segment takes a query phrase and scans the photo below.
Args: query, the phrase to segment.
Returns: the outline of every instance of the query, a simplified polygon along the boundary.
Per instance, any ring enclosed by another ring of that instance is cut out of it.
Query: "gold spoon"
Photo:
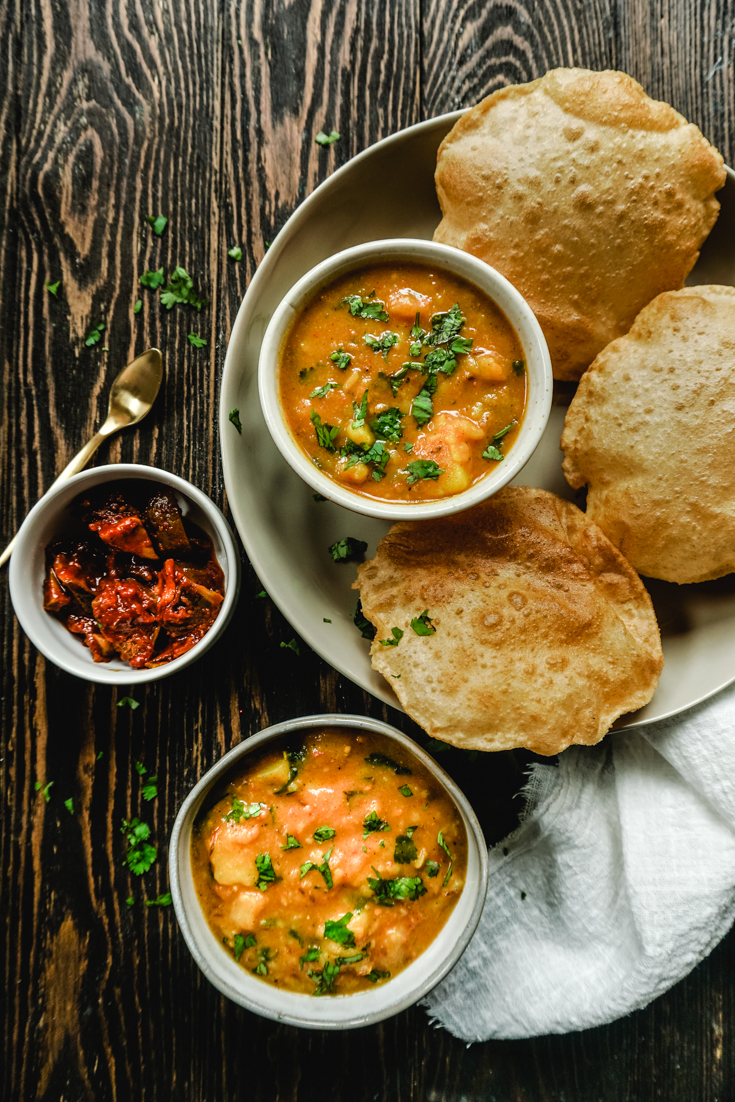
[[[151,348],[133,360],[124,368],[113,382],[109,400],[107,418],[93,438],[84,446],[64,469],[49,489],[53,489],[83,469],[106,438],[120,429],[139,423],[151,409],[159,390],[163,373],[162,353],[156,348]],[[0,557],[0,567],[10,558],[17,538],[13,538]]]

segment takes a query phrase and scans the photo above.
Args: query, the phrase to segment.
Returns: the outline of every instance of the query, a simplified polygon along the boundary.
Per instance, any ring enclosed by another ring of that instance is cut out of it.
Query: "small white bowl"
[[[258,375],[260,399],[265,420],[275,444],[295,472],[315,490],[332,501],[352,511],[390,521],[429,519],[456,513],[487,499],[515,478],[531,456],[540,441],[549,417],[553,387],[552,369],[548,349],[540,326],[530,307],[514,286],[494,269],[472,255],[455,248],[423,239],[396,238],[365,243],[340,252],[319,264],[299,280],[286,295],[271,318],[261,346]],[[301,448],[289,429],[280,401],[279,371],[282,348],[296,317],[320,289],[346,273],[369,265],[391,260],[423,263],[461,277],[485,293],[503,312],[518,336],[527,368],[528,398],[525,416],[516,440],[505,460],[470,488],[456,495],[441,499],[408,503],[372,499],[341,486],[329,476],[319,471]]]
[[[488,875],[487,847],[477,818],[465,796],[447,774],[411,739],[386,723],[354,715],[325,714],[298,718],[269,727],[233,748],[194,787],[178,813],[170,839],[169,856],[170,887],[176,916],[189,950],[207,979],[223,994],[236,1003],[267,1018],[299,1027],[338,1030],[370,1025],[400,1012],[421,999],[448,974],[465,950],[478,923],[485,900]],[[248,754],[289,732],[327,726],[351,728],[385,735],[419,761],[445,789],[459,812],[467,834],[468,852],[466,883],[457,903],[434,940],[420,956],[395,977],[369,991],[323,998],[282,990],[255,978],[238,965],[211,931],[198,899],[191,865],[191,837],[196,815],[213,786]]]
[[[9,569],[9,587],[14,610],[25,633],[46,658],[69,673],[92,682],[125,686],[161,679],[180,670],[201,656],[223,632],[234,611],[240,585],[240,558],[234,539],[222,513],[204,493],[185,480],[164,470],[135,464],[114,464],[85,470],[43,496],[27,516],[18,534]],[[225,594],[219,613],[212,626],[199,642],[178,658],[162,666],[150,669],[135,669],[117,657],[108,663],[95,663],[88,648],[55,617],[43,609],[43,584],[45,577],[46,546],[58,539],[64,523],[64,514],[75,498],[95,486],[124,479],[141,479],[165,485],[173,490],[183,514],[203,529],[212,540],[216,556],[224,574]]]

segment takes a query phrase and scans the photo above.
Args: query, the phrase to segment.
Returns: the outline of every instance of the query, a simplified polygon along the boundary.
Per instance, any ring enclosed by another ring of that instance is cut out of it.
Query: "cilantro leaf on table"
[[[276,876],[269,853],[265,853],[256,855],[255,862],[258,873],[258,878],[255,885],[262,893],[276,880]]]
[[[158,793],[157,788],[157,776],[150,776],[145,785],[142,786],[141,792],[144,800],[148,802],[156,798]]]
[[[391,758],[381,753],[374,752],[364,759],[367,765],[378,766],[390,769],[398,776],[405,775],[412,775],[412,769],[398,763]]]
[[[134,766],[139,776],[144,776],[147,771],[145,766],[139,761],[135,761]]]
[[[229,421],[234,425],[240,435],[242,435],[242,426],[239,415],[239,408],[235,408],[230,411],[228,417]]]
[[[145,900],[145,905],[148,907],[153,906],[166,907],[172,905],[172,897],[170,892],[166,892],[158,895],[154,900]]]
[[[196,334],[191,333],[187,335],[190,343],[193,347],[200,348],[205,347],[208,343],[206,339],[202,338]]]
[[[169,277],[168,284],[160,293],[161,304],[170,310],[175,304],[189,305],[199,311],[208,304],[208,300],[196,291],[192,279],[183,267],[177,265]]]
[[[239,262],[242,258],[242,250],[240,246],[234,246],[228,250],[228,256],[235,261]]]
[[[353,912],[348,912],[337,920],[326,920],[324,930],[324,937],[348,948],[356,946],[355,936],[353,931],[348,928],[348,924],[353,916]]]
[[[397,627],[392,627],[391,631],[393,638],[390,639],[380,640],[380,645],[385,646],[397,646],[404,635],[404,631]]]
[[[339,426],[333,426],[322,422],[320,415],[312,408],[310,418],[313,423],[318,444],[323,447],[328,451],[335,451],[334,441],[339,432]]]
[[[132,711],[136,710],[140,706],[140,702],[129,696],[125,696],[120,699],[117,703],[118,707],[128,706]]]
[[[73,798],[70,798],[64,801],[64,805],[68,812],[73,815],[74,813],[74,809]]]
[[[101,335],[105,328],[105,324],[102,321],[93,326],[85,340],[85,344],[87,347],[91,347],[97,344],[101,339]]]
[[[134,315],[136,315],[141,311],[142,307],[142,300],[138,299],[134,304],[133,311]]]
[[[141,875],[149,870],[157,856],[157,847],[148,842],[151,833],[150,826],[136,818],[130,821],[122,819],[121,833],[125,836],[128,846],[128,850],[125,856],[125,860],[133,874]]]
[[[161,215],[156,216],[150,215],[146,219],[151,226],[155,235],[161,236],[167,224],[168,220],[165,216]]]
[[[318,132],[315,138],[315,142],[321,146],[325,147],[333,144],[340,139],[340,133],[333,129],[328,135],[322,130]]]
[[[362,299],[360,295],[349,295],[343,301],[347,304],[352,315],[358,317],[368,320],[377,320],[387,322],[389,317],[386,311],[384,302],[377,300],[371,301]]]
[[[50,803],[50,788],[54,785],[55,781],[50,781],[43,787],[40,781],[35,781],[35,790],[41,792],[44,798],[46,803]]]
[[[281,641],[280,644],[280,648],[285,649],[290,649],[295,653],[297,657],[301,656],[300,648],[296,639],[292,638],[289,642]]]
[[[54,283],[46,282],[44,286],[49,292],[52,295],[56,298],[58,298],[58,290],[62,280],[59,280]]]
[[[436,630],[432,623],[428,614],[428,610],[424,610],[419,616],[411,620],[411,627],[416,634],[422,636],[426,636],[433,635]]]
[[[138,281],[143,286],[154,290],[164,284],[165,279],[163,266],[155,271],[145,271]]]
[[[343,563],[351,561],[355,561],[362,558],[367,548],[367,542],[359,540],[353,537],[347,536],[329,546],[328,550],[335,563]]]

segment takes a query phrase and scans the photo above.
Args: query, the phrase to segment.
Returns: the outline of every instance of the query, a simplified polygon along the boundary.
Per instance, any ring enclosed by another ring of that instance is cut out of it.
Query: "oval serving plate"
[[[367,541],[369,558],[390,525],[323,502],[314,502],[312,489],[300,480],[278,453],[265,424],[258,399],[257,369],[260,346],[269,320],[284,294],[316,263],[349,246],[388,237],[431,237],[441,217],[433,180],[437,148],[462,111],[425,121],[382,140],[340,168],[308,197],[283,227],[252,280],[237,315],[227,351],[220,398],[220,429],[226,491],[237,527],[251,561],[270,596],[303,639],[335,668],[384,702],[402,711],[394,692],[370,664],[369,645],[353,624],[357,593],[350,588],[355,576],[354,564],[334,564],[328,546],[346,534]],[[661,629],[666,666],[653,699],[643,710],[617,720],[616,727],[633,727],[671,716],[710,696],[735,679],[735,574],[717,581],[687,586],[647,581]],[[557,388],[548,426],[540,445],[515,482],[541,487],[574,501],[574,494],[563,477],[559,442],[573,386],[561,383]],[[730,245],[735,227],[735,175],[729,168],[726,184],[718,194],[722,209],[688,284],[717,283],[735,285],[735,258]],[[228,419],[229,411],[238,407],[243,428],[240,436]]]

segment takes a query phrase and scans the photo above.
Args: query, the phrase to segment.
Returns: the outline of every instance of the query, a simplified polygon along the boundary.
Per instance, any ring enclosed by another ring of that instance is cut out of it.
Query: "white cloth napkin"
[[[530,779],[528,812],[516,833],[490,851],[489,889],[481,921],[468,949],[448,978],[423,1001],[432,1019],[466,1042],[498,1038],[520,1038],[579,1030],[609,1022],[646,1005],[686,975],[722,938],[735,919],[735,686],[681,715],[638,730],[612,732],[595,748],[574,747],[561,754],[558,766],[534,765]]]

